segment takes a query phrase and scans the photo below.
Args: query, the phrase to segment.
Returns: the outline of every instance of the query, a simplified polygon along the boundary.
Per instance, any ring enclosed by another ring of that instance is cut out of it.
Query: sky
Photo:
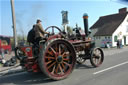
[[[33,24],[36,24],[36,20],[41,18],[43,27],[45,29],[50,26],[52,26],[54,25],[59,27],[62,28],[62,17],[61,10],[68,11],[68,18],[69,22],[68,26],[75,27],[76,23],[79,24],[77,25],[83,29],[84,29],[83,19],[82,17],[84,13],[87,13],[89,17],[88,21],[89,23],[89,27],[90,27],[98,20],[100,16],[103,16],[118,13],[118,9],[125,7],[127,7],[128,9],[128,4],[125,3],[125,4],[120,3],[115,0],[14,0],[15,8],[16,22],[16,26],[17,34],[20,35],[27,35],[28,31],[32,28]],[[0,0],[0,35],[13,36],[12,21],[11,7],[10,0]]]

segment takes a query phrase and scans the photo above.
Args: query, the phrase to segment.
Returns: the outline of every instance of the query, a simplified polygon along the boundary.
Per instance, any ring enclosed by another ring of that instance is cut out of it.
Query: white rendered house
[[[114,14],[100,17],[92,27],[90,28],[92,33],[91,32],[91,37],[94,38],[96,45],[96,46],[100,47],[104,47],[106,43],[109,43],[110,46],[113,47],[117,46],[117,40],[121,40],[122,41],[122,45],[128,45],[128,13],[127,8],[121,8],[123,9],[119,9],[119,13]]]

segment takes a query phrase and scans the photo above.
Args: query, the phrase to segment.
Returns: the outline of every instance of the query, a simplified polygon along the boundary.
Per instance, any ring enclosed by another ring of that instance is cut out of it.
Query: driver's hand
[[[50,34],[50,32],[47,32],[47,34]]]

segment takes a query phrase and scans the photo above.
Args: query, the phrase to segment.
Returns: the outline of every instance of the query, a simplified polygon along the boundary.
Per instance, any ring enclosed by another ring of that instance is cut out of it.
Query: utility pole
[[[14,4],[14,0],[11,0],[11,6],[12,12],[12,16],[13,28],[13,35],[15,46],[14,44],[15,48],[17,45],[17,40],[16,27],[16,22],[15,13]]]

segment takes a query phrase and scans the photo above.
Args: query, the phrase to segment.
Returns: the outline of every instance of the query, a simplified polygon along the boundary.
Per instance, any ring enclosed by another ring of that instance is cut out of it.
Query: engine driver
[[[39,41],[45,38],[44,35],[45,34],[50,34],[44,30],[41,24],[42,21],[38,19],[34,28],[35,32],[35,40],[38,45],[39,43]]]

